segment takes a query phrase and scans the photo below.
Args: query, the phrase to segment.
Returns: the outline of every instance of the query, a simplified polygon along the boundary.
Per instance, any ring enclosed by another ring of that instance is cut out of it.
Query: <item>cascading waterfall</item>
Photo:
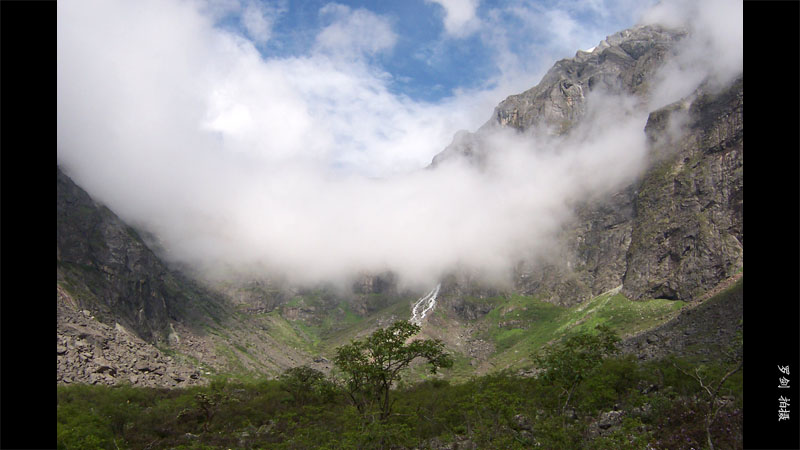
[[[441,285],[440,282],[434,289],[424,296],[419,299],[414,305],[412,309],[412,315],[410,322],[420,326],[427,313],[435,307],[436,301]],[[418,310],[424,305],[421,312]]]

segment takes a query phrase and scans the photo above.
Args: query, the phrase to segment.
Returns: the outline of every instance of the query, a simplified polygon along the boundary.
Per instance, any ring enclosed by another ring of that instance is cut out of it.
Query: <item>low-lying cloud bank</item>
[[[390,49],[393,37],[389,24],[363,10],[327,6],[332,21],[309,56],[264,59],[249,40],[214,27],[213,19],[199,3],[158,1],[126,2],[100,1],[58,3],[58,161],[77,183],[124,218],[158,236],[167,258],[217,273],[279,274],[298,284],[343,279],[360,270],[394,270],[405,283],[431,284],[452,267],[468,268],[501,279],[518,259],[541,252],[570,212],[569,202],[622,187],[644,169],[646,148],[643,130],[648,113],[624,98],[590,98],[590,108],[598,111],[568,138],[525,138],[501,131],[489,138],[493,148],[484,171],[456,163],[424,171],[432,156],[447,145],[458,127],[477,128],[492,109],[491,90],[462,94],[436,104],[421,103],[390,93],[383,75],[361,56]],[[644,15],[645,22],[689,23],[694,32],[673,64],[668,65],[654,91],[653,108],[678,99],[709,76],[721,83],[742,67],[741,2],[714,1],[673,7],[666,3]],[[249,32],[269,40],[268,15],[251,11]],[[357,39],[342,32],[347,25],[362,30]],[[712,8],[724,8],[726,14],[711,13]]]

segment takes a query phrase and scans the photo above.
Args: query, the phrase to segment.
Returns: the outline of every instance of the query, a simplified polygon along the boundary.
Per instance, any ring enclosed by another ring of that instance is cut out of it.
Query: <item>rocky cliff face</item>
[[[631,299],[654,298],[693,300],[732,275],[743,266],[743,128],[742,117],[743,81],[741,77],[721,92],[710,93],[702,86],[691,98],[650,113],[646,127],[652,158],[651,167],[640,179],[601,201],[577,206],[575,220],[566,226],[560,237],[563,247],[561,254],[545,262],[528,262],[521,264],[517,276],[517,289],[565,305],[573,304],[621,285],[622,293]],[[684,132],[675,136],[668,123],[678,121],[684,124]]]
[[[339,304],[347,301],[351,310],[366,316],[398,298],[395,275],[389,273],[375,274],[364,273],[355,278],[350,293],[324,287],[301,288],[276,280],[241,279],[202,284],[167,266],[140,238],[137,232],[104,206],[97,203],[58,168],[57,175],[57,369],[58,383],[114,384],[129,383],[139,386],[181,387],[207,382],[209,374],[234,372],[267,375],[275,375],[290,367],[306,364],[325,370],[329,369],[327,360],[310,354],[287,321],[304,318],[313,323],[345,315]]]
[[[59,383],[115,384],[121,382],[142,386],[184,386],[203,382],[197,366],[173,359],[158,348],[179,348],[187,353],[202,353],[203,345],[192,345],[196,340],[188,328],[230,316],[223,299],[204,289],[183,275],[168,268],[144,243],[134,229],[127,225],[109,209],[97,203],[58,168],[57,180],[57,370]]]
[[[134,231],[115,216],[111,211],[96,203],[59,170],[57,176],[57,192],[58,282],[70,291],[82,294],[75,296],[81,309],[94,311],[100,318],[117,319],[147,340],[162,341],[166,338],[169,310],[161,277],[166,271],[154,255],[143,245]]]
[[[612,194],[575,204],[575,219],[564,225],[553,254],[544,259],[520,261],[515,272],[515,291],[568,306],[619,286],[629,299],[656,298],[692,300],[735,273],[743,264],[742,194],[743,144],[743,80],[742,76],[722,90],[702,85],[690,96],[674,104],[650,112],[645,129],[650,153],[649,168],[639,179]],[[675,53],[676,44],[687,35],[686,31],[665,29],[657,26],[641,26],[612,35],[589,52],[579,51],[574,58],[557,62],[536,87],[502,101],[489,121],[475,133],[459,132],[451,145],[433,159],[433,169],[453,158],[463,158],[480,167],[491,149],[486,140],[493,129],[510,128],[521,134],[567,135],[585,115],[587,94],[598,90],[612,95],[628,94],[645,106],[656,71]],[[459,291],[470,288],[463,286],[444,291]]]
[[[701,87],[688,105],[688,131],[675,141],[666,139],[660,122],[672,120],[683,111],[672,106],[651,115],[647,129],[655,153],[664,156],[647,174],[639,186],[634,202],[636,213],[626,258],[627,268],[624,277],[623,293],[631,298],[654,297],[677,299],[696,298],[722,280],[731,276],[743,265],[743,78],[739,79],[722,92],[710,93]]]
[[[111,385],[121,383],[128,383],[139,386],[187,386],[200,383],[201,373],[195,368],[178,362],[158,350],[118,323],[112,326],[97,321],[89,310],[80,310],[76,299],[59,285],[57,293],[57,383],[69,384],[74,383],[101,384]]]
[[[194,311],[200,307],[218,309],[219,300],[182,275],[169,269],[142,241],[134,229],[127,225],[107,208],[95,202],[58,168],[57,179],[57,283],[73,295],[80,308],[88,310],[102,322],[112,325],[117,322],[135,333],[146,341],[157,344],[167,342],[170,334],[170,320],[185,321],[197,316]]]

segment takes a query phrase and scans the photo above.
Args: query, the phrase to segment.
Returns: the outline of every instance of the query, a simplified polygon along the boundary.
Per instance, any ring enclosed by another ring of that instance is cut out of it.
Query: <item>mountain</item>
[[[497,133],[510,133],[520,139],[566,140],[594,131],[582,127],[599,114],[592,102],[600,96],[629,101],[632,113],[643,114],[647,151],[644,170],[622,183],[572,200],[570,218],[561,225],[548,253],[517,260],[510,285],[489,284],[480,274],[453,269],[430,294],[402,290],[394,273],[364,271],[345,287],[331,285],[293,286],[277,278],[206,280],[164,263],[135,230],[94,200],[58,168],[58,273],[58,382],[183,386],[207,381],[212,374],[234,374],[244,377],[273,376],[290,367],[306,364],[327,372],[336,347],[399,319],[410,319],[418,299],[423,336],[443,339],[457,364],[443,375],[456,379],[500,369],[530,370],[530,351],[572,332],[606,322],[625,338],[625,350],[646,359],[673,352],[707,352],[741,330],[743,250],[743,76],[721,86],[708,80],[679,101],[665,105],[655,104],[660,71],[674,58],[689,33],[655,26],[640,26],[610,36],[594,48],[556,63],[536,87],[500,102],[489,121],[475,132],[458,132],[452,143],[433,159],[428,171],[459,162],[483,171],[497,149],[492,140]],[[731,289],[716,296],[723,285]]]
[[[126,224],[109,209],[93,201],[87,193],[79,187],[58,168],[57,175],[57,264],[57,280],[75,294],[78,308],[91,310],[103,321],[115,321],[136,333],[145,340],[155,343],[165,343],[169,338],[171,320],[188,316],[193,309],[215,305],[215,300],[184,276],[168,268],[145,244],[134,229]]]
[[[242,315],[233,296],[221,289],[214,290],[163,262],[145,243],[136,231],[105,206],[96,202],[58,167],[57,174],[57,368],[59,384],[78,382],[107,384],[128,383],[145,386],[184,386],[207,382],[210,375],[233,372],[244,373],[276,374],[289,367],[306,363],[313,364],[311,355],[279,336],[287,321],[275,315]],[[280,297],[264,288],[255,289],[249,286],[250,299],[264,291],[271,302]],[[243,310],[263,311],[266,305],[252,304]]]
[[[559,237],[558,256],[540,260],[520,260],[515,277],[514,292],[539,296],[568,307],[619,286],[630,299],[657,298],[692,300],[740,270],[743,264],[743,80],[741,76],[723,88],[701,84],[692,94],[674,103],[649,112],[645,129],[649,152],[647,172],[636,180],[604,196],[576,202],[574,219],[563,227]],[[492,151],[491,136],[498,129],[511,129],[523,135],[549,134],[558,136],[569,134],[587,115],[587,98],[599,92],[613,96],[628,96],[646,106],[658,73],[688,33],[655,26],[641,26],[612,35],[589,52],[579,51],[574,58],[558,61],[536,87],[502,101],[489,121],[474,133],[460,132],[451,144],[433,159],[432,168],[460,158],[480,167]]]

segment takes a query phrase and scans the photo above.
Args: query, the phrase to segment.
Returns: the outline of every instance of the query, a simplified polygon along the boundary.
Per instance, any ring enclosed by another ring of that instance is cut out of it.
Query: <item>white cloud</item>
[[[272,28],[278,15],[283,12],[285,8],[279,8],[269,7],[268,4],[254,0],[249,0],[242,11],[240,20],[248,35],[257,44],[264,44],[270,39],[272,32]]]
[[[210,18],[215,22],[217,22],[232,14],[236,14],[241,12],[242,6],[241,0],[199,0],[198,9],[205,15]]]
[[[320,52],[332,54],[336,57],[358,58],[362,56],[369,56],[389,50],[395,45],[397,37],[387,19],[364,9],[353,10],[347,6],[330,2],[320,10],[320,15],[332,22],[317,35],[316,50]]]
[[[496,154],[485,174],[457,164],[432,171],[421,171],[461,127],[474,130],[486,120],[501,97],[536,84],[524,59],[546,47],[531,46],[521,57],[510,49],[516,37],[511,31],[481,36],[495,39],[508,61],[494,88],[463,91],[436,104],[417,102],[389,90],[390,77],[370,63],[368,56],[391,51],[397,38],[388,19],[367,11],[329,3],[320,13],[327,22],[309,55],[265,59],[248,40],[212,26],[236,5],[157,0],[125,1],[78,0],[58,3],[57,108],[58,161],[78,183],[124,218],[158,234],[172,259],[209,267],[229,266],[238,270],[281,270],[300,282],[339,278],[360,269],[395,269],[404,279],[430,282],[453,265],[503,273],[521,252],[535,252],[568,213],[567,200],[613,188],[636,172],[641,162],[644,120],[625,103],[609,105],[607,99],[591,100],[621,114],[598,114],[608,122],[590,122],[592,140],[526,140],[504,133],[490,137]],[[566,23],[574,19],[551,12]]]
[[[456,37],[464,37],[476,31],[480,25],[480,21],[477,17],[476,12],[479,5],[479,0],[425,0],[428,2],[440,5],[444,10],[443,24],[447,34]]]
[[[690,94],[700,82],[707,81],[711,87],[723,86],[742,73],[743,69],[743,2],[739,0],[707,0],[700,3],[686,0],[672,0],[660,3],[643,15],[642,23],[656,23],[671,27],[682,26],[689,31],[689,35],[677,49],[677,56],[671,60],[661,72],[657,87],[654,91],[651,102],[655,108],[675,101]]]

